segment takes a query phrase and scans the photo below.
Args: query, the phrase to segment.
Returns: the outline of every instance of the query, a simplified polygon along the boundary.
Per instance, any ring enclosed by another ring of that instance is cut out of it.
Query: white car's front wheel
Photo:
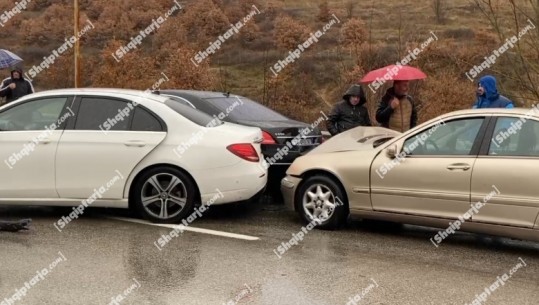
[[[343,225],[348,214],[348,207],[345,203],[346,199],[341,187],[332,179],[326,176],[311,176],[301,185],[297,193],[296,201],[297,209],[305,221],[310,222],[314,222],[319,228],[326,229],[332,229]]]
[[[153,222],[164,223],[178,223],[184,218],[193,210],[195,199],[195,187],[190,177],[181,171],[174,168],[164,167],[157,167],[142,174],[134,185],[134,190],[132,194],[135,206],[139,213],[145,218]]]

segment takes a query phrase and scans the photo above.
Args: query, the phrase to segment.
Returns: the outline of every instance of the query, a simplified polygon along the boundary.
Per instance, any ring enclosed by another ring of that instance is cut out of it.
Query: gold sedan
[[[539,108],[528,109],[477,109],[452,112],[424,123],[404,133],[397,132],[379,127],[358,127],[333,137],[306,155],[295,160],[287,171],[287,176],[281,181],[281,188],[286,204],[299,213],[307,223],[317,219],[320,228],[337,228],[345,223],[349,215],[355,218],[374,219],[442,228],[430,241],[436,246],[450,234],[458,230],[539,241],[539,189],[538,185],[539,165]]]

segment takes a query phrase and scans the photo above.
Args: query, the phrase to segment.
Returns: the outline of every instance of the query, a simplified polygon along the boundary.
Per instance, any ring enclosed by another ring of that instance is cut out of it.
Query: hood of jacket
[[[23,72],[21,68],[15,68],[11,70],[11,77],[13,81],[14,79],[14,72],[18,72],[20,76],[20,80],[23,80],[24,76],[23,77]]]
[[[358,84],[354,84],[344,93],[343,98],[343,99],[349,103],[349,98],[352,96],[359,96],[360,98],[360,102],[359,100],[358,106],[360,106],[366,103],[367,102],[365,94],[362,87]]]
[[[485,92],[480,98],[485,98],[490,101],[492,101],[496,100],[499,96],[499,94],[496,87],[496,78],[490,75],[486,75],[481,78],[480,77],[479,84],[484,88]]]

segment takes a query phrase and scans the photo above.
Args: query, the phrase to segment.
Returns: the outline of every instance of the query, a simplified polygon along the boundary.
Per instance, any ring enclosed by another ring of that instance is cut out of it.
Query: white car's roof
[[[24,99],[40,97],[45,97],[55,95],[70,95],[91,94],[89,95],[109,94],[122,95],[126,97],[126,98],[135,96],[139,97],[143,96],[149,99],[161,102],[167,101],[168,97],[163,97],[157,94],[148,93],[144,91],[140,90],[128,89],[106,88],[69,88],[67,89],[60,89],[48,90],[35,93],[25,96],[20,100]]]

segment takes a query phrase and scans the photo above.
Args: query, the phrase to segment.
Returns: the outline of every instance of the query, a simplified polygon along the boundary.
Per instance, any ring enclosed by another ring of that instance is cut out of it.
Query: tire
[[[321,175],[317,175],[306,179],[299,188],[296,194],[296,209],[300,214],[304,221],[310,223],[318,219],[316,227],[322,229],[335,229],[344,225],[346,221],[349,211],[347,200],[341,187],[332,178]]]
[[[133,190],[131,194],[135,209],[141,216],[150,221],[161,223],[180,223],[182,219],[186,218],[194,209],[195,198],[196,192],[194,183],[190,177],[181,171],[174,168],[166,167],[157,167],[144,172],[137,180],[133,186]]]

